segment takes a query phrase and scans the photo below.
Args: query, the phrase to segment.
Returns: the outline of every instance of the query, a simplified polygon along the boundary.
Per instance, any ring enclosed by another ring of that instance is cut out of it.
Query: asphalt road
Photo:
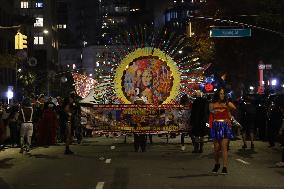
[[[185,189],[198,188],[203,189],[207,188],[214,189],[231,188],[229,189],[242,188],[255,189],[270,188],[277,189],[284,188],[284,168],[278,168],[273,165],[280,160],[281,150],[279,147],[273,148],[267,148],[267,144],[263,142],[255,142],[255,150],[249,149],[245,151],[241,149],[241,141],[232,141],[229,156],[230,161],[228,169],[229,175],[212,175],[210,172],[214,166],[213,155],[213,148],[212,143],[206,143],[204,153],[202,154],[191,154],[192,147],[188,138],[186,138],[186,151],[181,151],[179,142],[179,138],[175,139],[170,139],[169,144],[165,144],[166,138],[153,137],[154,144],[147,146],[147,152],[134,152],[133,145],[133,138],[129,137],[126,144],[123,143],[124,137],[113,138],[99,137],[85,139],[81,145],[72,145],[71,148],[75,153],[74,155],[64,155],[64,146],[62,145],[46,148],[40,147],[33,149],[31,153],[23,155],[19,153],[19,149],[9,149],[0,152],[0,189]]]

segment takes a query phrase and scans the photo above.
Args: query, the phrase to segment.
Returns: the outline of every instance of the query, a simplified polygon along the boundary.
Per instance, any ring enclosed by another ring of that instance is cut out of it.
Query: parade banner
[[[177,132],[183,132],[188,131],[189,127],[190,106],[170,105],[163,106],[141,105],[95,105],[90,107],[81,107],[82,113],[87,119],[87,124],[89,128],[91,127],[94,133],[108,133],[112,132],[127,133],[142,133],[157,134]]]
[[[109,56],[103,58],[102,62],[97,62],[100,66],[95,69],[93,73],[89,74],[73,72],[72,75],[76,92],[81,97],[82,111],[86,119],[87,124],[96,132],[152,133],[158,133],[181,132],[188,131],[191,97],[199,91],[199,86],[204,83],[204,74],[211,64],[201,62],[201,57],[182,52],[187,45],[187,39],[183,36],[177,36],[173,33],[165,30],[160,30],[151,32],[145,27],[135,33],[139,34],[134,36],[132,31],[125,31],[121,36],[123,41],[122,46],[118,46],[114,49],[106,47],[103,52]],[[212,86],[207,86],[208,90],[212,90]]]

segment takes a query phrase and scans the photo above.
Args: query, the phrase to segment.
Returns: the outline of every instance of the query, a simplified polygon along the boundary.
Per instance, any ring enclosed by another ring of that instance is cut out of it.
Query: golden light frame
[[[127,104],[131,104],[131,103],[125,96],[123,91],[122,80],[124,72],[134,60],[139,58],[140,57],[145,57],[149,56],[153,57],[153,56],[157,57],[166,63],[172,73],[173,79],[173,85],[171,89],[170,94],[167,98],[162,104],[169,104],[176,98],[179,93],[180,87],[181,78],[181,74],[177,65],[175,61],[168,55],[164,52],[159,49],[151,47],[147,47],[143,48],[138,48],[134,51],[125,56],[120,63],[116,70],[114,80],[114,86],[116,93],[117,97],[124,103]]]

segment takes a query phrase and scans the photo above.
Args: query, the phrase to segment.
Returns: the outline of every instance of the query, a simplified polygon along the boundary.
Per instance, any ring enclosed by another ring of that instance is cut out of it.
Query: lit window
[[[34,23],[34,27],[43,27],[43,17],[41,16],[37,16],[36,18],[36,22]]]
[[[43,8],[43,3],[41,2],[39,2],[35,4],[35,7],[38,8]]]
[[[37,45],[43,45],[44,44],[43,37],[41,36],[35,36],[34,39],[34,44]]]
[[[21,8],[29,8],[29,2],[27,1],[22,1],[21,4]]]
[[[66,29],[67,25],[65,24],[59,24],[58,23],[57,28],[62,29]]]

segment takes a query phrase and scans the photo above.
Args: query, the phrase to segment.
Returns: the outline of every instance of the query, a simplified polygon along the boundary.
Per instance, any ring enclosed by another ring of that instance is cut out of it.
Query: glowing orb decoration
[[[206,83],[204,87],[205,91],[207,92],[211,92],[215,89],[214,88],[213,84],[209,83]]]
[[[180,88],[180,74],[179,69],[175,61],[168,55],[159,49],[155,48],[137,48],[134,52],[130,53],[123,59],[118,67],[117,66],[115,77],[115,90],[118,97],[123,103],[130,104],[139,99],[143,99],[147,104],[165,104],[169,103],[176,98],[179,92]]]
[[[72,73],[73,81],[74,79],[75,90],[78,95],[83,98],[87,97],[89,94],[92,88],[94,88],[94,87],[97,82],[93,79],[85,75],[80,74],[76,73]]]

